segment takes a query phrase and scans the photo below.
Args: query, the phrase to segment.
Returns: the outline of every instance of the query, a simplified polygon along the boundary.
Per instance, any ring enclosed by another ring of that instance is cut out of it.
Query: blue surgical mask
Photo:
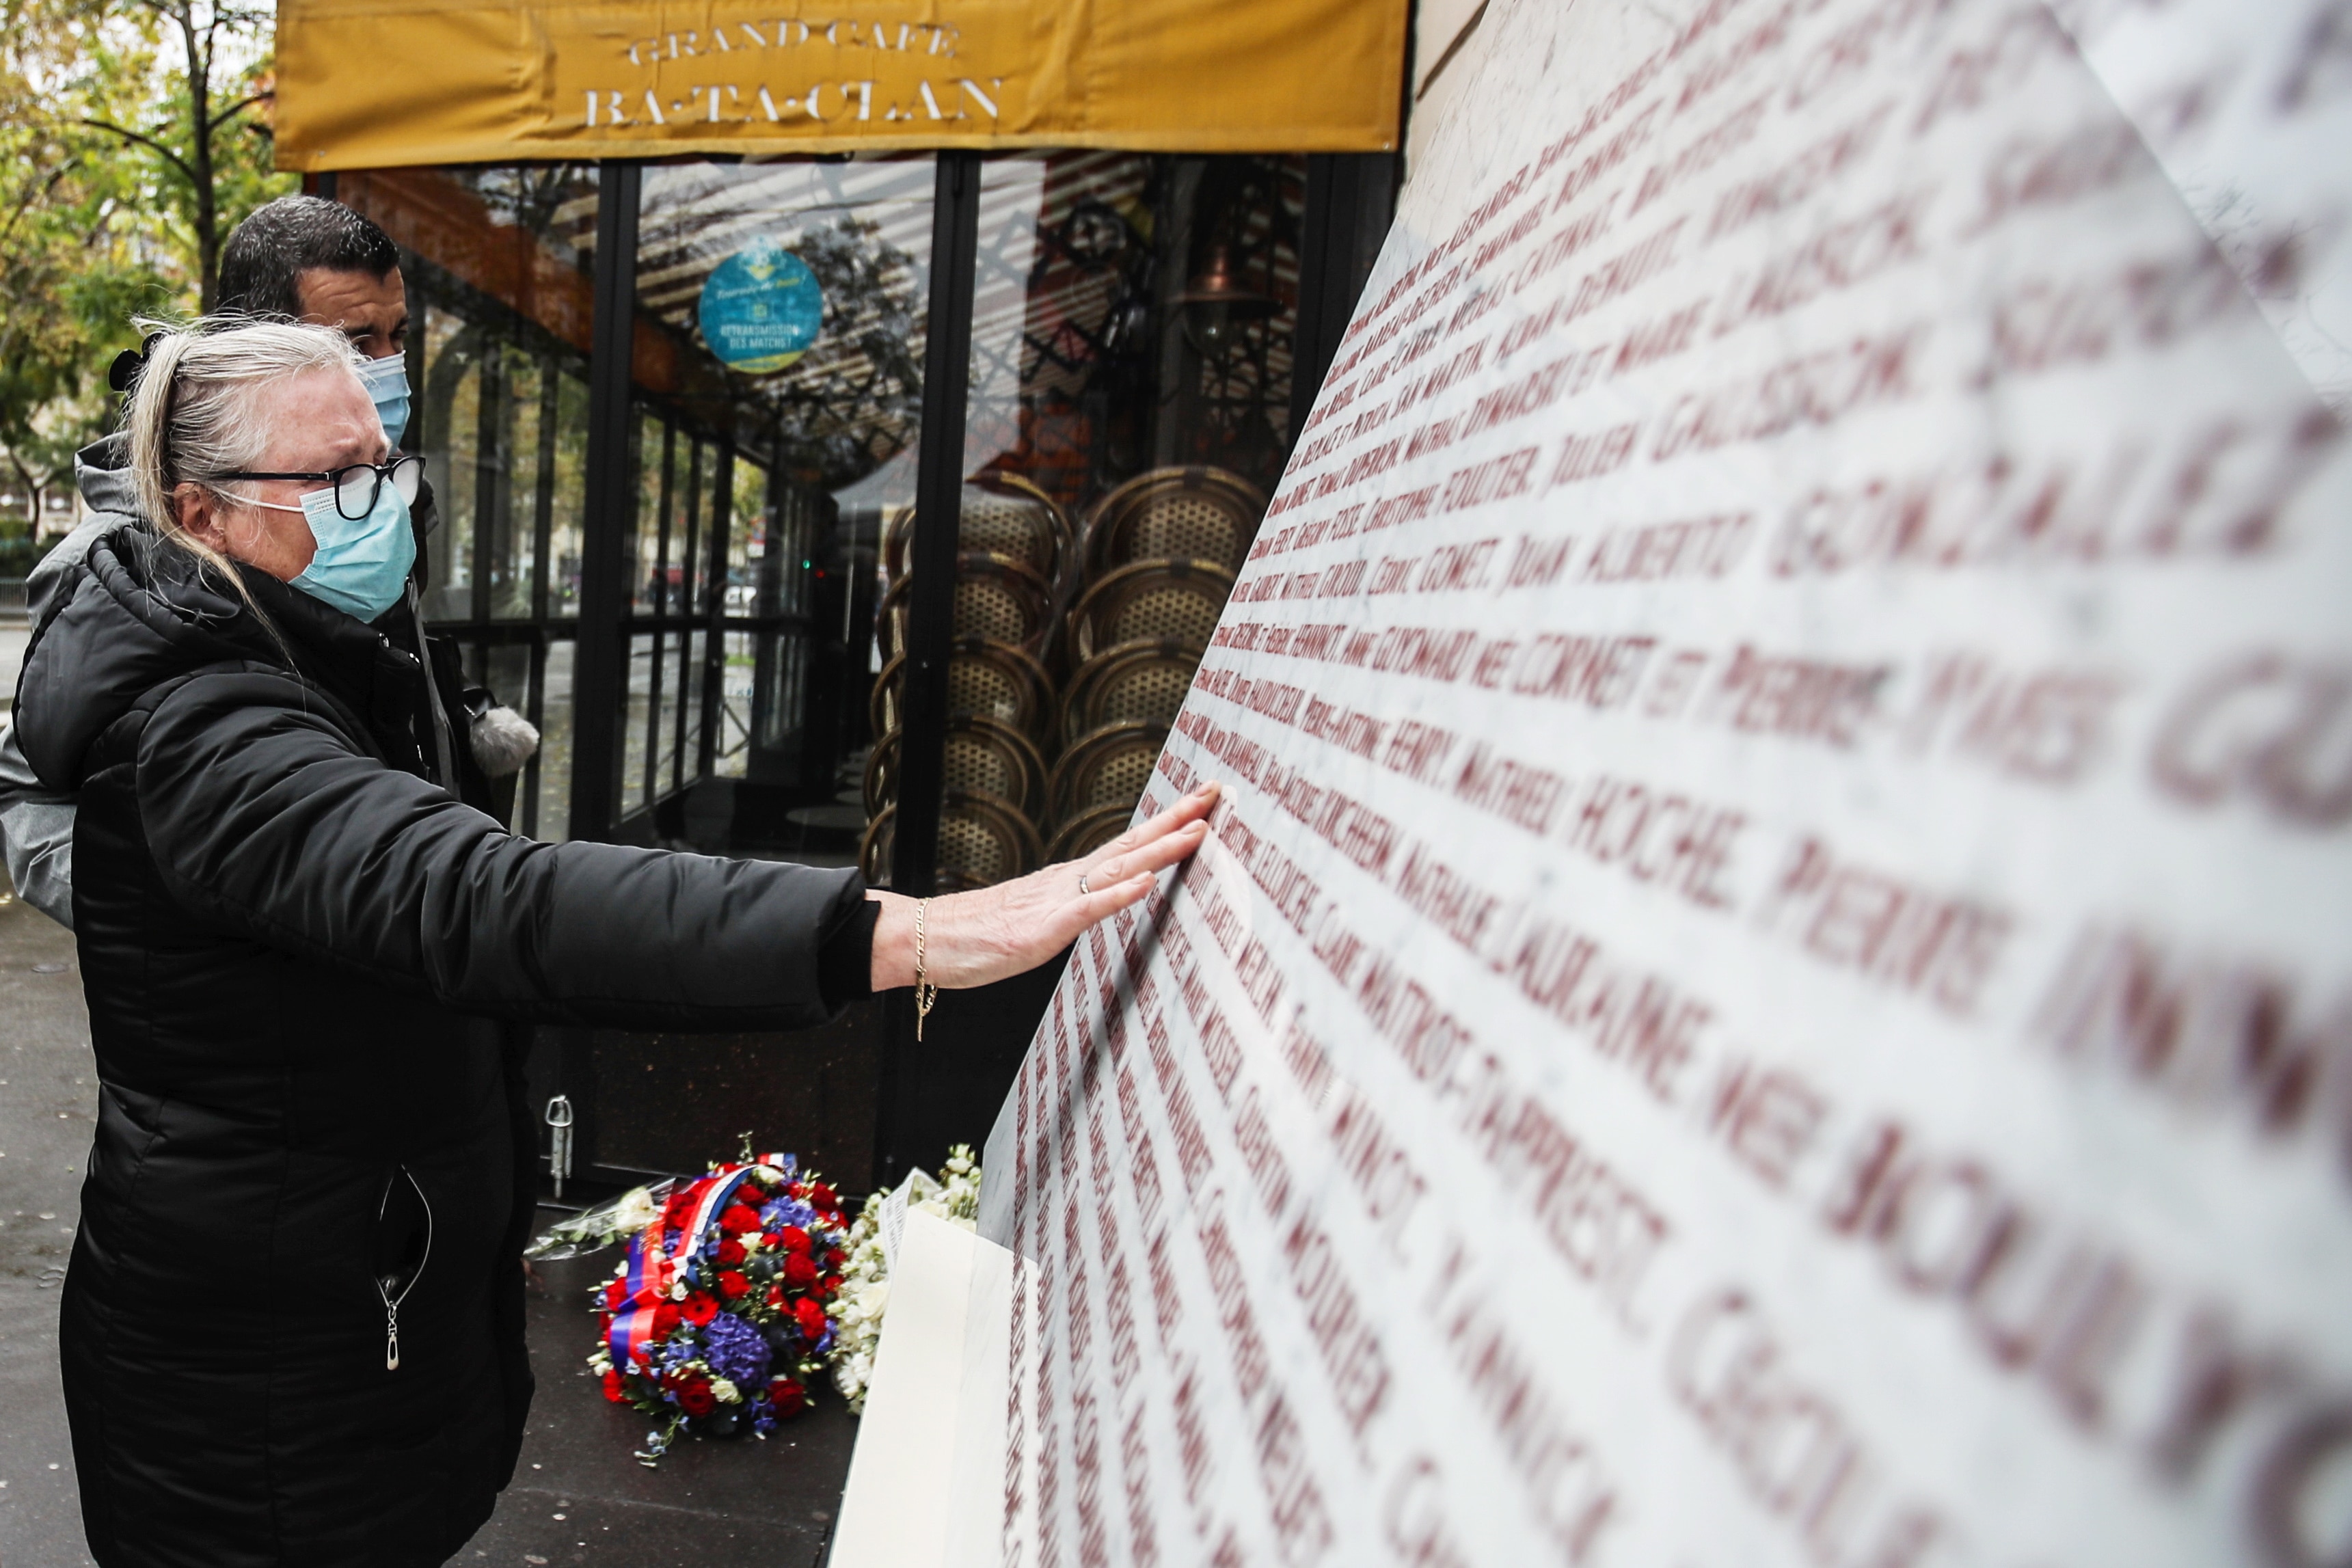
[[[292,581],[292,585],[363,622],[373,622],[403,597],[416,550],[407,504],[394,485],[381,484],[375,504],[366,517],[353,521],[340,513],[332,487],[307,493],[299,509],[265,502],[253,503],[282,510],[299,510],[308,522],[317,548],[310,565]]]
[[[360,380],[373,401],[389,444],[397,448],[404,433],[411,413],[411,394],[404,354],[396,354],[364,362],[359,372]]]

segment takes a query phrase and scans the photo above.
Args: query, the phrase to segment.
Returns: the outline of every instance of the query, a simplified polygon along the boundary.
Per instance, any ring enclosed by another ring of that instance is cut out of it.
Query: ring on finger
[[[1082,871],[1079,880],[1079,885],[1082,895],[1090,895],[1090,888],[1088,884],[1088,874]]]

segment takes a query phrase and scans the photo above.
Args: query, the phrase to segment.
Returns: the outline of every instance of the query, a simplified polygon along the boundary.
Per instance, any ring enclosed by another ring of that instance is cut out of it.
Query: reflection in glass
[[[624,816],[644,808],[648,800],[648,742],[652,731],[656,637],[648,634],[630,636],[623,692],[624,715],[619,796]]]
[[[1089,151],[1004,156],[983,163],[964,453],[955,630],[940,874],[942,888],[984,883],[1091,847],[1119,832],[1132,812],[1286,458],[1305,185],[1304,157],[1181,157]],[[902,531],[886,534],[884,634],[896,636],[908,598]],[[895,711],[897,668],[884,667],[874,700],[886,720]],[[877,766],[870,805],[891,803],[890,770]],[[877,837],[866,863],[870,879],[887,872],[887,847]],[[887,763],[896,737],[886,732],[876,753]]]
[[[636,530],[629,543],[633,644],[624,719],[635,750],[625,757],[621,826],[646,835],[681,837],[719,816],[737,845],[828,864],[850,860],[866,817],[856,803],[866,757],[872,553],[884,518],[912,504],[935,167],[925,157],[855,162],[649,165],[643,173],[637,263],[638,334],[633,363],[638,428]]]
[[[541,750],[533,764],[537,773],[535,784],[527,772],[524,784],[536,812],[528,824],[518,823],[518,829],[541,841],[557,842],[570,837],[572,752],[574,642],[565,639],[546,644],[538,713],[532,716],[541,730]]]
[[[423,318],[426,368],[416,435],[407,437],[410,445],[424,437],[428,478],[436,500],[438,524],[426,542],[429,584],[424,601],[428,621],[473,620],[472,585],[480,452],[479,361],[487,346],[485,330],[444,309],[426,306]]]
[[[338,179],[337,198],[379,223],[399,245],[412,314],[408,370],[418,405],[403,445],[424,455],[438,521],[426,543],[425,615],[433,629],[459,642],[467,671],[542,730],[541,750],[517,782],[513,827],[550,840],[568,837],[572,718],[570,625],[578,609],[584,482],[596,170],[582,163],[344,172]]]

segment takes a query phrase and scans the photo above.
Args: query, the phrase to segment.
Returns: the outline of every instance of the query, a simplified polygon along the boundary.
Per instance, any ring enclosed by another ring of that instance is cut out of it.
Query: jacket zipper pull
[[[400,1365],[400,1353],[397,1325],[397,1311],[396,1303],[387,1307],[387,1338],[385,1367],[387,1371],[397,1371]]]

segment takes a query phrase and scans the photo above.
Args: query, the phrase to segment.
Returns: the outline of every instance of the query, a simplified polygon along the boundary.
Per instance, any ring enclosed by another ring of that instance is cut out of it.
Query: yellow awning
[[[276,140],[280,168],[303,171],[530,159],[1043,145],[1195,152],[1390,150],[1396,147],[1407,16],[1406,0],[959,0],[903,4],[535,4],[475,0],[279,0]]]

